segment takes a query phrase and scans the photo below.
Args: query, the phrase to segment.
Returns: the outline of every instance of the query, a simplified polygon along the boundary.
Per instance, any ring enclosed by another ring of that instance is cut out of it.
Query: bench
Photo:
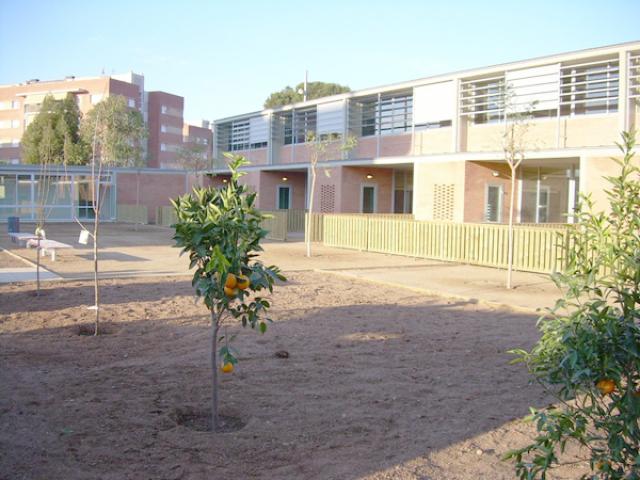
[[[56,251],[59,249],[68,249],[72,248],[72,246],[58,241],[45,239],[41,239],[39,242],[40,252],[41,250],[41,256],[45,256],[49,252],[53,262],[56,258]],[[27,240],[27,247],[38,248],[38,238],[32,239]]]
[[[17,243],[19,245],[23,242],[26,244],[29,240],[38,238],[36,234],[27,233],[9,232],[9,234],[8,234],[10,238],[13,243]]]

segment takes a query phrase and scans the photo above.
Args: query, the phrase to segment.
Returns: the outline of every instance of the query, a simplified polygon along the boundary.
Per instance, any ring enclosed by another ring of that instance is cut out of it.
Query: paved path
[[[460,299],[467,301],[497,305],[503,305],[527,311],[543,310],[554,305],[557,298],[562,295],[547,275],[519,272],[515,272],[513,279],[514,288],[510,290],[505,289],[506,274],[504,270],[452,263],[434,262],[426,266],[379,268],[370,269],[322,270],[326,272],[395,287],[403,288],[422,293]]]
[[[321,244],[313,244],[311,259],[306,256],[305,244],[301,241],[287,242],[265,242],[261,259],[264,263],[278,265],[285,273],[299,271],[320,271],[388,285],[428,294],[480,302],[505,305],[529,311],[552,306],[560,294],[547,275],[514,272],[514,290],[505,290],[506,274],[504,270],[407,257],[327,247]],[[138,276],[190,275],[187,256],[179,256],[179,249],[172,247],[172,229],[155,226],[138,226],[105,223],[102,227],[100,257],[100,271],[103,278]],[[75,245],[72,250],[63,252],[54,263],[47,256],[41,259],[41,265],[48,270],[46,278],[78,279],[92,279],[93,273],[91,245],[78,245],[77,240],[79,228],[76,224],[50,224],[47,229],[48,236]],[[30,262],[35,261],[35,251],[18,247],[0,235],[0,245]],[[0,270],[0,282],[9,275],[12,281],[24,281],[35,280],[35,274],[26,269],[14,269],[9,273]]]
[[[0,268],[0,283],[36,282],[37,278],[36,267],[16,267],[14,268]],[[60,280],[61,277],[44,269],[41,269],[40,276],[41,281]]]

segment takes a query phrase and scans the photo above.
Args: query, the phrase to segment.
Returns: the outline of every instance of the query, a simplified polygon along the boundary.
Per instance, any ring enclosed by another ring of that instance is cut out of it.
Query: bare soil
[[[7,268],[27,268],[31,266],[30,264],[4,251],[0,250],[0,269]]]
[[[31,284],[0,285],[0,479],[376,479],[514,479],[514,466],[499,459],[507,450],[526,444],[534,435],[532,427],[521,420],[530,405],[545,406],[551,400],[537,387],[529,384],[523,366],[509,365],[508,348],[530,347],[538,336],[534,316],[472,303],[450,301],[320,273],[298,272],[273,293],[272,323],[265,335],[231,326],[228,333],[240,333],[233,344],[240,352],[240,362],[234,373],[222,376],[220,413],[238,423],[232,432],[211,434],[199,421],[210,404],[209,319],[202,303],[194,303],[190,282],[179,277],[153,277],[102,281],[103,315],[108,334],[97,337],[79,334],[92,322],[92,285],[87,282],[48,282],[45,296],[33,297]],[[552,479],[576,479],[586,470],[580,464],[557,470]]]

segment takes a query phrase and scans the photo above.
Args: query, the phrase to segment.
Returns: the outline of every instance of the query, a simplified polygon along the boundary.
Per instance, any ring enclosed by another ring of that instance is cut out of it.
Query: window
[[[526,223],[567,223],[570,219],[578,190],[579,172],[574,166],[569,165],[565,168],[539,167],[522,167],[521,222]]]
[[[161,143],[160,148],[161,151],[163,152],[167,151],[167,145],[165,143]]]
[[[497,223],[501,222],[502,216],[502,210],[503,188],[501,185],[486,185],[485,198],[485,221],[488,222]]]
[[[359,102],[359,107],[361,110],[361,136],[396,134],[404,133],[411,130],[412,126],[413,104],[413,94],[410,92],[392,92],[379,95],[378,97],[370,97]]]
[[[413,187],[413,171],[400,171],[396,170],[394,173],[394,213],[403,214],[408,214],[412,213]]]
[[[561,74],[561,115],[566,116],[590,114],[614,113],[618,111],[619,79],[619,64],[617,60],[610,60],[570,66],[563,66]]]
[[[5,110],[16,109],[20,107],[19,101],[8,101],[0,102],[0,110]]]
[[[628,95],[630,99],[638,99],[640,98],[640,51],[629,54],[629,72],[628,77],[629,91]],[[640,102],[639,100],[636,103]]]
[[[166,125],[162,124],[164,125],[161,125],[161,131],[162,133],[166,133],[167,132],[167,128]]]
[[[307,108],[294,110],[293,115],[293,123],[292,130],[294,143],[305,143],[310,135],[316,135],[317,119],[317,110],[316,106]]]
[[[461,88],[460,107],[461,115],[466,116],[475,124],[481,124],[497,122],[501,120],[504,112],[504,101],[503,97],[504,89],[504,76],[500,76],[487,79],[483,79],[464,81],[461,84]]]
[[[128,106],[131,108],[136,108],[136,103],[134,98],[128,98]]]
[[[168,107],[166,105],[162,105],[161,108],[161,113],[163,114],[167,114],[168,112]]]
[[[361,213],[375,213],[376,209],[376,187],[374,186],[363,185],[361,193]]]
[[[290,198],[291,190],[289,186],[278,186],[278,198],[277,209],[290,209]]]

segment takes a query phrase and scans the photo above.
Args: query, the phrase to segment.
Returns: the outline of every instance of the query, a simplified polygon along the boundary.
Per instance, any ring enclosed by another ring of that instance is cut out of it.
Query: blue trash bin
[[[9,217],[8,218],[8,233],[19,233],[20,231],[20,217],[11,216]]]

